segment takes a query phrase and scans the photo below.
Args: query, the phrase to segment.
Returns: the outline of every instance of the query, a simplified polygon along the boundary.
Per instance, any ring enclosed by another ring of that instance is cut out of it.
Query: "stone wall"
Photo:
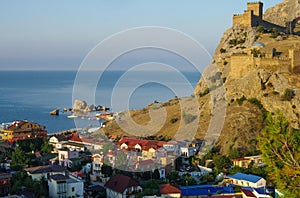
[[[230,74],[231,77],[235,79],[240,78],[246,75],[247,73],[256,69],[260,69],[261,68],[266,69],[270,71],[277,72],[294,72],[294,70],[291,71],[291,59],[289,58],[280,58],[276,57],[272,58],[256,58],[251,55],[245,54],[236,54],[231,56],[230,65],[231,69]],[[299,64],[299,66],[295,68],[300,71],[300,57],[297,52],[293,54],[298,57],[294,59],[295,63]],[[300,49],[299,51],[299,55],[300,55]]]
[[[291,71],[297,73],[299,73],[300,69],[300,50],[298,49],[293,49],[289,50],[289,56],[291,60]]]
[[[232,55],[231,57],[230,64],[231,68],[230,75],[232,78],[238,78],[242,77],[250,71],[254,69],[255,68],[254,63],[254,59],[253,57],[246,54],[241,54],[237,55]]]

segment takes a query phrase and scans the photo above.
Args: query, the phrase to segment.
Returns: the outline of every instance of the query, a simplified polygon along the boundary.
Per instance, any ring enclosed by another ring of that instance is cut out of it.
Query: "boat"
[[[51,110],[50,115],[59,115],[59,109],[56,109],[52,111]]]
[[[77,118],[79,116],[73,115],[70,115],[66,117],[70,118]]]

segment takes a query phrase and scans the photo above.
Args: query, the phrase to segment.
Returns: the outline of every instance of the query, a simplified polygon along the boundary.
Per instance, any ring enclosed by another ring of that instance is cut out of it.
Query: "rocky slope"
[[[283,2],[271,8],[267,9],[264,15],[264,19],[268,21],[279,25],[284,26],[287,21],[291,21],[297,17],[299,17],[300,15],[300,1],[298,0],[284,0]]]
[[[211,129],[211,122],[217,127],[223,127],[219,139],[212,138],[211,144],[218,148],[222,154],[228,154],[235,148],[245,154],[255,154],[257,143],[256,139],[265,124],[264,119],[266,112],[274,112],[278,110],[282,111],[291,122],[294,128],[300,128],[300,118],[299,114],[300,106],[300,86],[299,75],[287,72],[281,72],[268,65],[264,67],[250,71],[242,77],[237,79],[231,77],[230,58],[233,54],[243,52],[245,49],[250,48],[255,41],[263,42],[266,46],[264,50],[269,51],[275,48],[285,56],[289,49],[297,44],[300,46],[300,37],[296,36],[290,36],[284,39],[280,36],[276,38],[270,38],[270,33],[259,33],[256,28],[245,28],[238,25],[227,30],[222,37],[213,57],[212,61],[212,65],[207,68],[195,89],[195,95],[182,99],[174,99],[160,105],[166,109],[166,115],[165,124],[150,135],[172,138],[186,118],[183,118],[179,101],[186,101],[188,104],[186,109],[194,109],[193,102],[189,102],[196,98],[198,102],[199,112],[188,112],[191,117],[195,116],[199,119],[197,132],[193,137],[203,139],[209,134],[211,137],[220,135],[213,133],[219,129]],[[293,12],[293,17],[298,15],[297,6],[299,6],[299,2],[294,0],[287,0],[273,8],[267,10],[265,18],[275,23],[281,24],[280,17],[288,13]],[[141,125],[147,125],[151,120],[149,116],[149,110],[156,107],[150,105],[143,109],[130,112],[134,120]],[[125,134],[115,121],[103,129],[107,133],[119,135]],[[290,100],[284,100],[283,97],[287,87],[294,92],[294,97]],[[220,114],[216,110],[216,105],[225,102],[226,115]],[[163,120],[163,114],[158,114],[158,120]],[[186,135],[189,136],[189,130],[186,130]],[[279,12],[278,17],[275,12]],[[240,66],[245,66],[242,62]],[[222,92],[223,88],[226,92]],[[206,131],[213,131],[212,133]]]

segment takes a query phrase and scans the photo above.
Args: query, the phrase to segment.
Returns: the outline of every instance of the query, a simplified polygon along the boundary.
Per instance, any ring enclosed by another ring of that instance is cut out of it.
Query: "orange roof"
[[[133,138],[124,137],[119,141],[118,145],[121,146],[124,142],[129,148],[130,149],[134,148],[137,144],[141,146],[143,150],[147,150],[151,148],[157,149],[163,146],[166,142],[153,140],[148,140]]]
[[[163,194],[172,194],[176,193],[180,194],[179,193],[181,194],[181,190],[173,185],[171,184],[163,184],[159,186],[160,193]]]

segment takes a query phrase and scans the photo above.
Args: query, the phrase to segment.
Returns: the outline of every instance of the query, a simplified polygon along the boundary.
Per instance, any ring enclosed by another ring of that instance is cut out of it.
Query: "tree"
[[[29,158],[26,157],[25,152],[20,149],[21,148],[17,146],[12,154],[12,164],[15,165],[23,166],[27,165],[28,161],[29,163]]]
[[[155,169],[153,173],[152,174],[152,178],[155,179],[160,179],[160,174],[158,170],[159,169]]]
[[[227,157],[223,155],[217,155],[213,157],[213,161],[216,169],[218,170],[222,170],[230,167],[231,165],[231,160]]]
[[[45,155],[50,154],[53,149],[53,146],[50,144],[49,143],[47,140],[48,139],[44,140],[44,142],[41,148],[41,153]]]
[[[289,197],[297,197],[300,193],[300,146],[299,148],[300,140],[300,131],[292,128],[289,124],[288,120],[284,117],[282,113],[276,112],[277,113],[273,116],[269,113],[266,120],[267,124],[262,131],[260,136],[258,137],[260,150],[261,150],[263,159],[267,165],[267,170],[269,174],[271,180],[275,182],[277,187],[286,195]]]
[[[101,168],[101,173],[107,177],[111,177],[113,172],[113,171],[112,167],[105,164],[103,164]]]

